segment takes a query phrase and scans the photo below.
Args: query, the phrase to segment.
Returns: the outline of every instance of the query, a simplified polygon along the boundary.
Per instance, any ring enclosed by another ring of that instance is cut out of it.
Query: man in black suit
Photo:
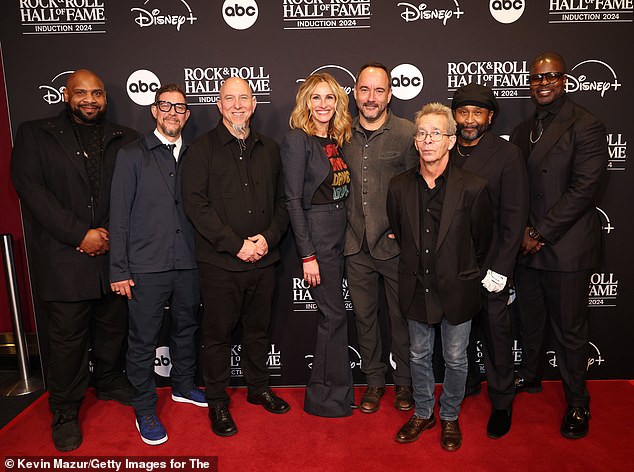
[[[184,210],[194,225],[204,311],[202,326],[203,356],[203,373],[213,433],[224,437],[236,434],[237,428],[229,412],[229,397],[224,389],[229,386],[232,333],[239,322],[242,326],[241,366],[248,389],[247,402],[263,406],[270,413],[283,414],[291,408],[268,387],[269,376],[267,366],[272,303],[275,286],[275,264],[280,258],[278,246],[288,226],[288,215],[284,195],[279,146],[271,139],[250,128],[251,117],[256,107],[256,100],[248,83],[241,78],[233,77],[226,80],[221,87],[218,105],[222,118],[216,127],[198,138],[190,147],[183,168],[182,182]]]
[[[531,64],[529,77],[531,97],[536,106],[536,113],[514,129],[510,140],[521,148],[528,164],[530,211],[521,246],[521,252],[515,277],[521,320],[520,334],[523,346],[522,364],[515,382],[516,391],[540,392],[547,322],[553,334],[556,355],[568,407],[561,424],[561,435],[574,440],[588,434],[590,414],[589,405],[590,397],[585,383],[588,357],[588,289],[591,273],[600,264],[601,248],[600,220],[596,207],[598,191],[607,168],[608,154],[605,127],[595,116],[568,98],[565,92],[567,78],[565,62],[559,54],[550,52],[538,56]]]
[[[491,89],[474,83],[456,89],[451,105],[457,125],[457,142],[451,152],[453,164],[486,180],[494,217],[493,235],[489,252],[483,268],[488,272],[482,282],[482,311],[473,320],[468,354],[470,366],[480,369],[475,362],[476,340],[481,337],[488,385],[489,398],[492,404],[492,412],[487,425],[487,434],[493,438],[499,438],[510,430],[514,393],[514,368],[512,346],[511,314],[507,304],[509,296],[509,282],[512,278],[516,258],[528,215],[528,181],[524,159],[519,148],[489,131],[498,111],[497,101]],[[475,383],[466,385],[467,391],[475,386],[479,389],[479,371]]]
[[[136,426],[145,444],[158,445],[168,440],[167,433],[156,412],[157,397],[154,376],[155,351],[164,318],[165,305],[169,302],[171,323],[169,346],[171,365],[172,400],[207,407],[205,393],[196,387],[194,379],[197,348],[196,338],[200,298],[193,229],[184,212],[181,195],[181,176],[183,164],[187,157],[187,145],[180,134],[190,115],[185,94],[179,84],[169,83],[156,90],[155,101],[150,108],[156,123],[155,129],[146,136],[124,147],[118,154],[112,182],[110,213],[110,277],[112,290],[128,298],[129,316],[129,329],[127,359],[127,376],[137,392],[132,401],[136,417]]]
[[[80,406],[89,383],[89,347],[92,335],[93,374],[99,398],[116,400],[127,405],[134,392],[122,372],[122,348],[127,332],[127,307],[124,299],[110,291],[108,272],[109,233],[108,228],[110,188],[116,153],[122,146],[139,137],[135,131],[105,120],[106,94],[102,80],[89,70],[76,70],[68,79],[64,95],[67,109],[55,118],[27,122],[21,125],[16,135],[11,164],[12,180],[20,198],[30,236],[29,245],[34,288],[49,318],[48,334],[50,355],[48,365],[49,405],[53,413],[52,434],[56,448],[61,451],[73,450],[80,446],[82,438],[77,419]]]
[[[493,225],[491,208],[485,180],[449,164],[449,152],[456,142],[456,125],[450,108],[438,103],[425,105],[416,115],[415,145],[420,157],[420,165],[395,176],[389,184],[387,203],[388,218],[401,249],[399,265],[399,295],[401,310],[408,320],[410,339],[410,366],[414,391],[415,413],[396,435],[395,440],[402,443],[415,441],[423,431],[434,426],[434,377],[432,361],[436,325],[440,327],[445,365],[443,391],[440,397],[441,447],[453,452],[461,446],[462,438],[458,421],[460,406],[463,399],[467,372],[467,348],[472,317],[480,310],[480,285],[486,256],[490,246]]]

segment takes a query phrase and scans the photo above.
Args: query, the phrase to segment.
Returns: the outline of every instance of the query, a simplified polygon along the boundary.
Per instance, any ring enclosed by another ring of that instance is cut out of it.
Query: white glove
[[[493,293],[497,293],[503,290],[506,285],[507,277],[503,275],[497,273],[489,269],[486,275],[481,283],[489,292]]]

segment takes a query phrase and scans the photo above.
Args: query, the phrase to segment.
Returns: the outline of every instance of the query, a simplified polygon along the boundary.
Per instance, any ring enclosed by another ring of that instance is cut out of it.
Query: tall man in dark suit
[[[110,278],[113,291],[127,297],[129,309],[129,328],[127,362],[127,376],[138,393],[131,399],[136,415],[136,426],[143,442],[155,446],[168,440],[167,433],[156,413],[157,397],[154,376],[155,351],[164,317],[164,306],[169,302],[171,323],[170,344],[172,400],[207,407],[204,393],[195,386],[194,378],[197,349],[196,337],[200,299],[193,229],[184,212],[181,195],[181,175],[183,163],[187,157],[187,145],[182,138],[181,133],[190,115],[185,94],[179,85],[172,83],[164,85],[157,90],[151,112],[156,122],[156,129],[146,136],[124,147],[118,154],[112,182],[110,213]]]
[[[493,134],[489,129],[498,112],[497,100],[490,88],[474,83],[456,89],[451,105],[457,125],[457,142],[451,152],[453,164],[486,180],[494,217],[493,235],[489,252],[483,268],[488,272],[482,282],[482,311],[473,319],[469,351],[469,364],[475,366],[476,340],[481,337],[488,384],[488,391],[492,406],[492,412],[487,425],[487,434],[493,438],[499,438],[510,430],[514,394],[514,364],[512,345],[511,315],[507,305],[509,294],[509,282],[513,276],[516,257],[523,234],[528,214],[528,181],[524,159],[518,147]]]
[[[274,266],[280,257],[278,245],[287,228],[288,216],[284,196],[279,147],[273,140],[250,129],[250,119],[256,107],[256,100],[247,82],[240,78],[233,77],[226,80],[221,87],[218,105],[222,119],[216,127],[196,140],[191,146],[183,170],[183,199],[186,213],[194,225],[204,311],[202,327],[203,355],[203,372],[213,433],[222,436],[232,436],[238,431],[229,411],[229,397],[225,390],[229,385],[232,332],[239,322],[242,326],[241,366],[248,389],[247,402],[263,406],[268,412],[280,414],[289,411],[289,405],[271,391],[268,385],[269,376],[266,364],[270,347],[268,335],[275,282]]]
[[[77,417],[89,380],[89,347],[92,334],[94,367],[93,374],[99,398],[116,400],[128,405],[133,392],[122,371],[122,348],[127,332],[127,310],[125,300],[111,292],[108,275],[109,227],[108,222],[111,179],[117,150],[139,136],[136,132],[105,120],[106,94],[102,80],[89,70],[76,70],[68,79],[64,93],[66,108],[58,117],[23,123],[17,132],[11,164],[12,180],[20,198],[31,237],[29,243],[34,288],[49,318],[48,334],[50,354],[48,368],[49,405],[53,413],[52,434],[56,448],[61,451],[73,450],[80,446],[82,439]]]
[[[392,97],[390,73],[383,64],[370,63],[361,67],[353,92],[360,115],[353,120],[351,141],[343,148],[350,171],[352,182],[346,207],[348,219],[344,251],[349,290],[354,307],[358,343],[362,361],[361,367],[368,385],[360,401],[360,412],[371,413],[377,411],[384,393],[388,364],[384,361],[379,315],[380,278],[383,279],[389,311],[391,349],[396,367],[392,374],[395,387],[394,406],[400,410],[410,410],[414,407],[409,366],[409,338],[407,321],[400,312],[398,300],[398,260],[399,248],[392,234],[385,208],[387,188],[391,178],[418,163],[418,156],[413,145],[414,126],[410,121],[396,116],[387,108]]]
[[[538,56],[531,64],[529,77],[531,97],[536,106],[536,113],[513,129],[511,141],[518,145],[526,158],[530,190],[530,211],[522,242],[515,279],[521,316],[522,362],[515,385],[517,391],[525,390],[535,392],[540,390],[547,328],[549,323],[553,335],[558,363],[568,407],[561,424],[561,435],[574,440],[585,436],[589,429],[589,394],[585,384],[588,356],[588,289],[591,273],[600,264],[601,242],[600,220],[596,207],[597,195],[607,168],[608,154],[605,127],[597,118],[565,96],[566,68],[563,58],[558,54],[550,52]]]
[[[440,397],[441,447],[453,452],[461,446],[462,437],[458,421],[460,406],[463,399],[467,372],[467,349],[472,318],[480,309],[480,289],[485,259],[490,246],[493,225],[491,208],[485,180],[449,164],[449,152],[456,142],[456,124],[449,108],[437,102],[425,106],[417,113],[415,123],[415,145],[420,157],[420,165],[394,177],[389,186],[387,202],[388,218],[401,249],[399,265],[399,296],[402,313],[408,318],[410,341],[410,366],[414,391],[415,413],[397,433],[395,439],[402,443],[415,441],[423,431],[435,426],[434,405],[434,377],[432,362],[436,324],[440,326],[445,364],[443,391]]]

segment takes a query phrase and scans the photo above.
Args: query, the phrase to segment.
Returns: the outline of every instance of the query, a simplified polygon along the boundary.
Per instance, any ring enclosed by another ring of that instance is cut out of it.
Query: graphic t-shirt
[[[350,177],[350,173],[347,165],[343,159],[339,147],[330,138],[316,137],[319,143],[323,148],[330,164],[330,171],[315,193],[312,200],[312,204],[323,204],[332,203],[344,200],[349,195]]]

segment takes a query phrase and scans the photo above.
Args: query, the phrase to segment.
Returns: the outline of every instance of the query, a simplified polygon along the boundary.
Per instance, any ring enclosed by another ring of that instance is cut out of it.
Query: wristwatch
[[[529,234],[528,232],[529,237],[537,241],[541,242],[544,240],[543,239],[541,235],[537,229],[533,226],[532,225],[529,229]]]

